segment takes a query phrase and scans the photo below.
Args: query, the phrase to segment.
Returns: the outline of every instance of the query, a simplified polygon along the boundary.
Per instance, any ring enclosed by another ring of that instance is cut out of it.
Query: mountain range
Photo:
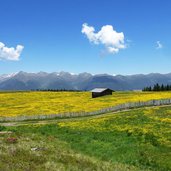
[[[167,84],[171,84],[171,73],[165,74],[153,73],[145,75],[144,74],[130,75],[118,75],[114,76],[107,74],[101,74],[93,75],[89,73],[72,74],[68,72],[61,72],[45,73],[47,72],[30,73],[29,73],[21,71],[17,73],[0,75],[0,90],[23,90],[50,89],[56,89],[79,90],[90,90],[97,87],[105,87],[110,88],[114,90],[140,90],[146,86],[152,86],[157,83],[166,85]]]

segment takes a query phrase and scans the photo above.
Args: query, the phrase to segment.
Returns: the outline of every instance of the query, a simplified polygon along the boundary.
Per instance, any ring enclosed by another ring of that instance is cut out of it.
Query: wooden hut
[[[112,95],[113,90],[112,90],[108,88],[96,88],[92,90],[91,89],[92,94],[92,98],[94,98],[107,95]]]

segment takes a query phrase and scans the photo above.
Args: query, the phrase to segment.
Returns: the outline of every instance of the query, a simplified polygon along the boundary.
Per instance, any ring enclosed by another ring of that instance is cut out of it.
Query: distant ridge
[[[60,72],[46,73],[47,72],[29,73],[21,71],[19,71],[21,72],[11,74],[1,75],[0,76],[0,90],[15,90],[48,89],[52,89],[85,90],[90,90],[97,87],[106,87],[110,88],[114,90],[139,90],[147,86],[152,86],[157,83],[162,84],[171,84],[171,73],[166,74],[154,73],[149,74],[145,75],[143,74],[129,75],[123,76],[125,75],[117,75],[115,76],[107,74],[101,74],[93,75],[89,73],[72,74],[72,73],[61,71],[63,72]]]

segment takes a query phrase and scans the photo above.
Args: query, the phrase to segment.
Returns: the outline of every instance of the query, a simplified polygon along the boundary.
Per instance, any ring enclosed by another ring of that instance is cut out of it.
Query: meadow
[[[28,170],[43,171],[49,170],[53,171],[60,170],[71,170],[75,171],[80,170],[97,170],[111,171],[115,170],[120,171],[154,171],[170,171],[171,169],[171,106],[166,107],[156,107],[144,108],[120,112],[114,114],[110,113],[102,115],[81,118],[63,119],[59,119],[55,120],[50,124],[47,122],[44,126],[38,122],[28,123],[26,121],[24,126],[20,126],[8,127],[0,126],[0,153],[0,170],[7,171],[16,171]],[[11,131],[11,134],[3,134],[3,131]]]
[[[54,114],[69,112],[87,112],[94,111],[124,103],[129,102],[145,101],[157,99],[162,99],[171,98],[171,92],[130,92],[113,92],[113,96],[106,96],[98,98],[91,98],[91,92],[31,92],[27,92],[0,92],[0,117],[13,117],[22,115],[27,116],[29,115]]]

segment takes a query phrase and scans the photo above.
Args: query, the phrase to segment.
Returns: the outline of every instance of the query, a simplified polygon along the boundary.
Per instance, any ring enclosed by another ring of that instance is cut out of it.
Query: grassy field
[[[29,115],[50,114],[54,114],[68,112],[95,111],[104,108],[109,107],[128,102],[146,101],[154,99],[158,99],[171,98],[171,92],[114,92],[112,96],[107,96],[91,99],[91,92],[0,92],[0,117],[9,116],[9,117],[23,115]]]
[[[30,171],[40,171],[49,170],[53,171],[60,170],[91,170],[100,170],[135,171],[142,170],[167,171],[171,170],[171,107],[158,107],[144,108],[122,112],[114,114],[111,113],[103,115],[81,118],[57,120],[52,124],[43,125],[39,124],[10,127],[0,127],[0,131],[12,131],[12,134],[0,134],[0,170],[7,171],[21,171],[25,170]]]

